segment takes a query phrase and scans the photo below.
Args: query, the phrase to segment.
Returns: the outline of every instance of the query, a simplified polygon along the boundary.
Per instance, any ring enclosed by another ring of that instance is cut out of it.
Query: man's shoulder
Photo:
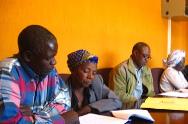
[[[61,78],[61,75],[60,77],[55,67],[54,69],[51,70],[46,77],[47,78],[55,78],[55,79],[60,81],[63,82],[65,81]]]
[[[176,73],[179,74],[179,72],[175,69],[172,67],[168,67],[164,70],[164,74],[171,74],[174,73],[172,74]]]
[[[60,84],[58,85],[63,85],[63,87],[66,83],[65,82],[58,73],[56,69],[57,68],[55,68],[51,70],[46,77],[47,78],[51,78],[56,79],[54,80]]]
[[[120,63],[116,66],[115,65],[115,69],[120,70],[118,69],[124,68],[128,68],[128,60],[124,60],[124,61]]]
[[[53,76],[58,76],[58,73],[56,69],[57,68],[53,68],[48,74],[48,75]]]
[[[0,62],[0,70],[5,70],[10,72],[14,66],[20,66],[20,63],[19,63],[17,58],[7,58],[1,61]]]
[[[103,84],[103,79],[101,75],[100,74],[96,74],[94,79],[92,80],[92,84],[93,86],[97,85],[98,86]]]

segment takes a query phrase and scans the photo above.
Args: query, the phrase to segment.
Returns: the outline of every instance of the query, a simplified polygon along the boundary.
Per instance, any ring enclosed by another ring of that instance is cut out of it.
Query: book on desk
[[[173,110],[188,111],[188,99],[186,98],[169,97],[148,97],[145,101],[141,106],[141,108],[146,109],[160,109],[169,110]]]
[[[153,123],[154,121],[154,120],[151,116],[147,110],[135,109],[132,109],[128,110],[122,110],[112,111],[112,114],[114,117],[107,116],[94,114],[90,113],[80,117],[79,116],[80,124],[129,124],[134,121],[140,121],[144,122],[142,121],[149,123]]]

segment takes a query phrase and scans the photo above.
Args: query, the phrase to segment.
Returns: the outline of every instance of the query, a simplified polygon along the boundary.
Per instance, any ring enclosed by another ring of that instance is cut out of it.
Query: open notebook
[[[151,116],[147,110],[129,109],[131,110],[124,110],[112,111],[112,113],[114,117],[105,116],[101,115],[93,114],[90,113],[83,116],[79,116],[80,124],[129,124],[133,121],[135,120],[138,121],[143,121],[141,122],[145,121],[150,123],[154,122],[154,120]]]

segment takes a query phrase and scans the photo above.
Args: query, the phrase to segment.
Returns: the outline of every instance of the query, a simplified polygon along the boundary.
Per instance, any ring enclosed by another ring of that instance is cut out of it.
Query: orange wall
[[[6,0],[1,0],[0,9],[1,14],[0,19],[0,43],[1,41],[0,50],[0,59],[10,56],[18,51],[17,46],[17,37],[19,32],[28,25],[33,24],[39,24],[44,26],[54,33],[58,40],[59,48],[57,56],[57,67],[59,72],[69,72],[65,61],[67,60],[66,55],[75,50],[83,48],[99,56],[99,68],[106,67],[113,67],[130,56],[132,47],[137,41],[145,41],[151,46],[152,54],[152,59],[149,63],[151,67],[162,67],[161,58],[166,57],[167,37],[167,20],[162,18],[160,9],[161,5],[160,0],[78,0],[16,0],[9,2]],[[179,44],[179,47],[185,46],[186,34],[179,34],[178,36],[173,38],[174,41],[179,40],[184,42]],[[184,23],[180,24],[184,30],[182,32],[185,32]],[[174,26],[180,30],[179,25],[175,23]],[[172,45],[176,47],[176,44]]]
[[[188,52],[188,22],[184,21],[173,21],[172,24],[172,50],[177,49],[182,49],[186,51],[187,54]],[[186,64],[188,64],[188,57],[186,53]]]

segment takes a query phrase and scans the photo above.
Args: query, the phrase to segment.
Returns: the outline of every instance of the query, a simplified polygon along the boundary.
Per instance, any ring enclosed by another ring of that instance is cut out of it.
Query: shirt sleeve
[[[64,120],[61,115],[62,114],[67,111],[71,108],[71,102],[70,98],[69,91],[63,80],[58,76],[56,74],[56,81],[55,93],[54,97],[52,97],[50,101],[45,104],[43,109],[39,112],[35,114],[35,118],[37,123],[45,123],[50,122],[54,124],[64,123]]]
[[[32,123],[32,118],[30,117],[26,117],[22,115],[19,109],[20,103],[20,97],[21,99],[19,87],[16,80],[12,77],[10,73],[5,69],[3,70],[4,69],[0,70],[0,123],[16,123],[21,124],[28,123]]]
[[[115,68],[110,74],[110,83],[114,85],[114,91],[117,96],[119,96],[119,97],[123,103],[134,103],[136,100],[136,98],[130,94],[130,91],[133,89],[129,89],[127,88],[128,84],[127,80],[125,79],[127,79],[127,75],[126,70],[125,70],[121,68]]]
[[[177,71],[171,68],[167,68],[166,72],[165,70],[165,75],[168,80],[171,85],[172,83],[172,87],[173,85],[176,89],[187,88],[188,87],[188,83],[184,77],[181,71]]]
[[[108,88],[103,82],[103,80],[101,76],[99,75],[97,75],[96,78],[93,83],[94,83],[94,87],[93,88],[95,89],[93,89],[98,98],[98,100],[94,102],[91,103],[90,106],[95,109],[99,112],[104,112],[114,110],[121,108],[122,104],[120,100],[115,94],[115,93]]]

